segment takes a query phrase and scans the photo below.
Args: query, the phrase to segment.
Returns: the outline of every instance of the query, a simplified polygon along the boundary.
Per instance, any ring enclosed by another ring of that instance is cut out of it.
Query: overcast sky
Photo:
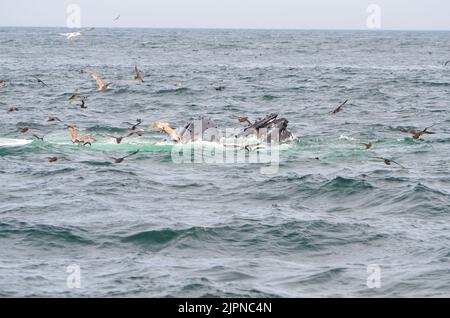
[[[52,26],[65,27],[68,14],[65,12],[70,3],[80,4],[82,27],[148,27],[171,28],[274,28],[303,29],[367,29],[368,4],[378,4],[381,9],[381,29],[424,30],[450,30],[450,0],[94,0],[0,0],[0,26]],[[114,23],[113,19],[120,14],[121,18]]]

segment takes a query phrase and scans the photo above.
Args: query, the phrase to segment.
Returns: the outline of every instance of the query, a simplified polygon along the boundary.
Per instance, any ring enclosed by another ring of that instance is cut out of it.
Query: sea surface
[[[7,82],[0,90],[0,297],[429,297],[450,297],[450,63],[450,32],[210,30],[94,29],[71,41],[58,34],[68,29],[22,28],[0,28],[0,79]],[[262,163],[178,163],[173,160],[172,147],[151,124],[158,120],[180,128],[192,117],[209,116],[221,127],[244,128],[234,116],[248,116],[251,121],[275,112],[288,119],[295,140],[282,147],[278,173],[262,174]],[[82,134],[90,134],[99,140],[91,146],[72,145],[65,124],[76,124]],[[126,138],[120,146],[107,136],[127,134],[127,122],[133,122],[140,117],[146,135]],[[80,68],[86,66],[112,84],[111,89],[101,94],[89,73],[80,73]],[[415,140],[401,129],[421,129],[431,126],[434,133]],[[85,110],[67,100],[77,90],[88,97]],[[143,70],[145,83],[133,80],[135,64]],[[110,157],[121,157],[136,150],[141,152],[116,165]],[[348,103],[342,112],[332,116],[329,112],[348,99]],[[391,158],[406,168],[393,164],[389,166],[374,157]],[[24,134],[16,130],[24,126],[36,129]],[[49,116],[58,116],[62,122],[46,122]],[[369,151],[361,144],[370,141],[375,145]],[[47,157],[57,156],[59,161],[49,164]],[[49,86],[45,87],[31,76],[37,76]],[[44,136],[44,142],[34,139],[33,134]],[[7,113],[13,105],[20,111]]]

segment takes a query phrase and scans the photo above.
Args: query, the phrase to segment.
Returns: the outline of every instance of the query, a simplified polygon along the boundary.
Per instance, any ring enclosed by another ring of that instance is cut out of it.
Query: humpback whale
[[[196,119],[192,119],[184,126],[180,129],[174,129],[167,123],[157,122],[152,125],[152,128],[156,128],[160,130],[161,133],[164,132],[168,134],[172,141],[185,144],[185,143],[199,141],[215,142],[219,143],[222,136],[219,131],[216,123],[211,119],[207,117],[201,117]],[[281,143],[285,143],[293,139],[293,135],[287,128],[288,124],[288,120],[284,118],[278,118],[278,114],[272,114],[264,118],[257,120],[252,124],[247,120],[249,124],[243,131],[234,136],[235,138],[243,137],[243,138],[255,136],[259,141],[258,145],[263,142],[272,143],[272,139],[273,133],[278,133],[277,142]]]
[[[278,131],[278,142],[283,143],[287,142],[293,139],[293,135],[287,128],[288,124],[288,120],[284,118],[278,118],[278,114],[275,113],[258,120],[254,123],[245,128],[244,131],[237,135],[237,137],[247,137],[253,135],[255,135],[258,139],[267,143],[271,143],[273,133],[276,133],[275,129],[279,130]]]

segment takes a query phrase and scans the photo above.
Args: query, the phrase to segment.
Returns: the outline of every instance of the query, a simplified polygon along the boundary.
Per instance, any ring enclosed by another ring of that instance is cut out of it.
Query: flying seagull
[[[138,81],[144,82],[142,74],[142,72],[138,67],[136,64],[135,69],[135,74],[134,79],[136,80],[140,80]]]
[[[36,79],[38,83],[40,83],[46,87],[48,87],[48,85],[39,78],[35,76],[31,76]]]
[[[126,156],[120,158],[112,157],[110,158],[112,159],[116,162],[115,163],[119,164],[121,163],[127,158],[137,154],[138,152],[139,154],[139,150],[136,151]]]
[[[330,113],[332,114],[336,114],[345,110],[344,109],[343,107],[347,104],[348,100],[345,100],[343,103]]]
[[[95,29],[94,28],[90,28],[88,29],[80,30],[80,31],[64,33],[60,33],[60,35],[65,36],[67,40],[70,40],[79,36],[80,36],[87,31],[91,31]]]
[[[91,74],[92,78],[96,80],[97,85],[99,86],[99,91],[103,92],[107,90],[111,84],[112,83],[105,84],[105,83],[102,79],[97,73],[93,72]]]
[[[371,157],[372,159],[376,159],[383,160],[383,161],[386,165],[391,166],[392,164],[393,163],[405,169],[406,168],[402,165],[393,160],[380,157]]]

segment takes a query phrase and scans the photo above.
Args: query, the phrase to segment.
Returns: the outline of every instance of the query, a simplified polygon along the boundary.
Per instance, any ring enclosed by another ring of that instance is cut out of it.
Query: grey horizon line
[[[266,31],[357,31],[380,32],[430,32],[450,32],[450,29],[410,29],[394,28],[390,29],[386,28],[338,28],[334,29],[328,28],[278,28],[240,27],[163,27],[151,26],[147,27],[125,26],[83,26],[79,28],[70,28],[66,26],[50,26],[14,25],[0,25],[0,28],[28,28],[65,29],[74,30],[93,27],[99,29],[130,29],[153,30],[244,30],[259,31],[257,30]]]

